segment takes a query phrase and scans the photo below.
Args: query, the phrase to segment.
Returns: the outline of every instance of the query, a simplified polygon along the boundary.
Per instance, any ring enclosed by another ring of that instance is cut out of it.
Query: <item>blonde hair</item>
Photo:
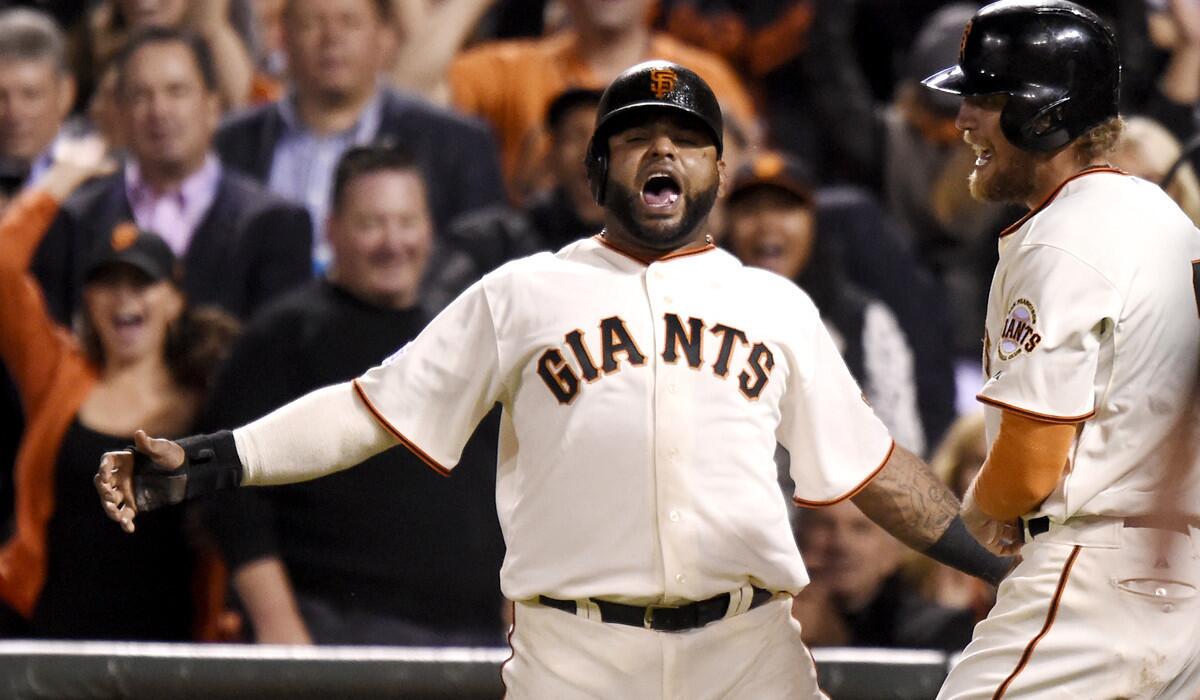
[[[1159,184],[1182,153],[1182,148],[1178,140],[1165,128],[1155,120],[1145,117],[1136,116],[1128,119],[1123,136],[1112,155],[1112,163],[1132,174]],[[1164,189],[1196,225],[1200,226],[1200,181],[1190,163],[1185,162],[1176,171],[1171,181]]]
[[[962,494],[957,492],[957,485],[965,469],[980,466],[976,464],[969,464],[965,459],[972,454],[977,445],[984,443],[985,439],[984,414],[978,411],[959,416],[952,424],[930,460],[931,467],[937,476],[961,498]]]
[[[1126,128],[1126,122],[1121,116],[1114,116],[1089,130],[1077,138],[1077,151],[1081,164],[1087,165],[1107,159],[1112,152],[1116,149]]]

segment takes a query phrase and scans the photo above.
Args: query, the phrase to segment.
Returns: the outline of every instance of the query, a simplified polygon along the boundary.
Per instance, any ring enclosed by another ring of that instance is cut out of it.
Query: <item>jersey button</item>
[[[667,388],[669,393],[674,394],[677,392],[677,385],[675,384],[669,384]]]
[[[675,577],[676,582],[681,584],[685,583],[686,579],[685,575],[683,574],[677,574]]]
[[[674,300],[672,296],[665,296],[663,300],[665,304],[672,304]]]
[[[675,522],[680,522],[681,517],[678,511],[672,510],[669,514],[670,521]]]

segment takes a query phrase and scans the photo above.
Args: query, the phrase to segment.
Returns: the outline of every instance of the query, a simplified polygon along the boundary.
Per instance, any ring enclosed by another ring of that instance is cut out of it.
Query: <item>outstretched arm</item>
[[[177,441],[152,438],[141,431],[135,433],[133,449],[104,454],[94,481],[106,513],[128,532],[133,532],[137,509],[151,509],[242,485],[277,485],[314,479],[352,466],[397,444],[397,440],[379,424],[358,397],[349,382],[316,390],[237,430],[187,438]],[[135,449],[143,459],[135,459]]]
[[[922,460],[898,445],[879,474],[852,499],[855,505],[880,526],[910,547],[940,562],[977,577],[996,583],[1013,567],[1011,558],[997,556],[986,551],[968,532],[959,515],[959,503],[955,497]]]

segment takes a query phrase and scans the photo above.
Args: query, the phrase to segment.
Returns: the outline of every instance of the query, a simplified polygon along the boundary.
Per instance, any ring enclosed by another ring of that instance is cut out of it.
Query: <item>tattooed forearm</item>
[[[924,551],[939,540],[959,511],[959,501],[924,462],[907,450],[897,446],[882,471],[853,500],[863,513],[902,542],[919,551]]]

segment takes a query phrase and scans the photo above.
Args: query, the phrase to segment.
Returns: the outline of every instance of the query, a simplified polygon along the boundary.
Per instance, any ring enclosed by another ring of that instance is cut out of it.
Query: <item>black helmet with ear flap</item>
[[[1001,113],[1001,129],[1008,140],[1020,149],[1047,153],[1061,148],[1094,127],[1117,115],[1121,72],[1119,53],[1114,35],[1093,12],[1067,0],[1004,0],[982,7],[965,26],[957,64],[928,77],[921,82],[931,89],[963,96],[1003,94],[1008,97]]]
[[[711,135],[720,157],[723,147],[723,121],[720,106],[710,87],[695,73],[684,66],[666,61],[656,60],[642,63],[629,68],[615,79],[603,93],[598,108],[595,127],[587,149],[586,168],[593,195],[597,203],[603,204],[608,170],[608,139],[620,126],[630,124],[632,120],[666,110],[684,114],[700,123]]]

